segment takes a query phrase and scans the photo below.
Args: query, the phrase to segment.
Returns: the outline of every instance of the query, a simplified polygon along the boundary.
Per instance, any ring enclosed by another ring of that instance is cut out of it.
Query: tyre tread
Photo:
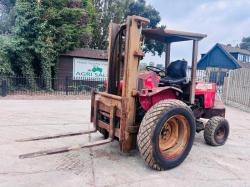
[[[164,170],[164,168],[159,165],[156,161],[153,156],[153,149],[151,141],[156,125],[159,119],[163,113],[164,112],[171,109],[178,107],[184,108],[188,111],[189,111],[191,115],[193,115],[192,110],[183,102],[179,100],[174,99],[171,99],[167,100],[163,100],[151,107],[145,115],[141,123],[137,137],[137,142],[140,153],[142,157],[146,163],[149,167],[158,170]]]
[[[215,146],[219,146],[220,144],[217,143],[214,137],[214,134],[216,129],[219,124],[225,120],[225,118],[219,116],[215,116],[210,119],[209,120],[206,125],[204,131],[204,136],[205,142],[209,145]]]

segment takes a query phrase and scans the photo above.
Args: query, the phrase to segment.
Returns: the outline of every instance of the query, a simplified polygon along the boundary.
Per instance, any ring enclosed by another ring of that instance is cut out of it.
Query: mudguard
[[[176,99],[182,92],[183,91],[175,87],[169,86],[165,86],[167,87],[159,87],[151,89],[142,89],[139,93],[139,101],[142,107],[145,111],[149,110],[152,106],[162,100],[169,99]]]

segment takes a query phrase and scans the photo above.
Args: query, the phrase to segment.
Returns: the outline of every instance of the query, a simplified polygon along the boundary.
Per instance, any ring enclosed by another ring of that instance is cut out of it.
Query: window
[[[248,55],[242,55],[243,57],[241,58],[244,58],[240,61],[246,62],[250,62],[250,56]]]
[[[243,55],[242,54],[238,54],[238,59],[239,61],[243,61]]]
[[[238,60],[243,62],[244,60],[244,55],[240,54],[238,54]]]
[[[248,54],[246,57],[246,62],[250,62],[250,56]]]
[[[242,62],[246,62],[250,63],[250,55],[248,55],[238,54],[238,60]]]

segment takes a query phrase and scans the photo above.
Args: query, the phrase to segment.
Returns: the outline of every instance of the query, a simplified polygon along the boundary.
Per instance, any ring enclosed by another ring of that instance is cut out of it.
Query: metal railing
[[[107,78],[80,78],[82,79],[70,77],[62,78],[43,78],[39,77],[19,76],[0,76],[0,96],[15,95],[84,95],[88,96],[91,94],[91,90],[101,91],[105,91],[104,84]],[[205,71],[197,70],[197,77],[196,81],[208,82],[208,78]],[[223,85],[217,85],[217,93],[221,94],[223,90]],[[187,79],[190,80],[191,72],[187,70]]]
[[[98,78],[91,78],[75,79],[71,77],[61,78],[52,78],[30,77],[7,76],[6,76],[0,76],[0,96],[13,95],[86,95],[86,96],[91,94],[91,90],[104,91],[104,82],[107,80],[103,78],[102,79]]]

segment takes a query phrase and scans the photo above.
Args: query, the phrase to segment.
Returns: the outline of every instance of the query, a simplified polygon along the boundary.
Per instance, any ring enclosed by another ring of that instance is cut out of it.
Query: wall
[[[56,78],[61,79],[65,79],[67,76],[71,78],[73,74],[73,57],[61,56],[60,58],[59,56],[59,61],[57,66],[56,69]]]

